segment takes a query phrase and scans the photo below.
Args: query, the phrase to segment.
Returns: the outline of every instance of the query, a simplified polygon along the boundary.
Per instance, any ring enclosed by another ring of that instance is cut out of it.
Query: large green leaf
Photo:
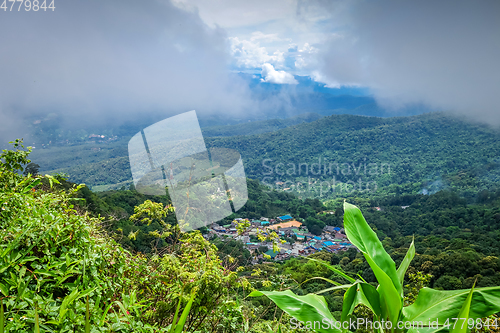
[[[344,204],[344,227],[346,234],[349,239],[363,254],[368,263],[372,269],[379,283],[378,291],[380,298],[381,313],[382,319],[389,318],[393,325],[396,325],[402,308],[402,288],[396,270],[395,263],[384,249],[382,244],[375,233],[370,227],[357,207],[346,202]]]
[[[336,273],[341,276],[347,280],[352,283],[356,282],[356,280],[348,275],[340,269],[337,268],[321,260],[316,259],[312,258],[306,258],[312,261],[316,262],[324,266],[330,270]]]
[[[71,293],[64,298],[59,310],[59,317],[58,319],[60,323],[62,323],[68,310],[68,308],[75,299],[77,299],[79,292],[77,288],[75,288]]]
[[[305,327],[309,323],[319,323],[315,329],[317,332],[332,333],[341,333],[341,330],[335,327],[341,327],[339,322],[336,321],[328,309],[328,307],[324,297],[313,294],[308,294],[304,296],[299,296],[288,290],[284,291],[254,291],[248,296],[253,297],[265,295],[270,299],[281,309],[299,321],[304,322]]]
[[[347,289],[351,287],[353,285],[351,284],[347,285],[343,285],[327,288],[317,292],[314,293],[318,295],[320,294],[331,291],[341,289]]]
[[[343,303],[341,320],[343,322],[347,320],[349,315],[351,315],[355,308],[358,304],[362,304],[366,306],[371,309],[374,314],[379,318],[381,314],[379,295],[375,287],[369,284],[365,283],[356,283],[349,288],[344,295],[344,299]]]
[[[412,242],[403,260],[397,270],[397,274],[401,285],[405,284],[404,283],[404,277],[407,270],[411,261],[412,261],[415,255],[415,251],[414,240],[412,240]]]
[[[371,258],[367,256],[364,256],[371,267],[379,283],[377,290],[379,294],[380,298],[380,302],[381,314],[382,319],[388,318],[392,322],[393,326],[397,323],[403,306],[402,299],[400,295],[392,283],[392,281],[388,275],[379,267],[375,264]]]
[[[395,263],[383,247],[381,242],[376,234],[370,227],[364,218],[360,210],[355,206],[346,202],[344,204],[344,228],[347,236],[351,243],[357,247],[366,257],[370,257],[374,263],[388,275],[393,282],[395,288],[401,293],[402,287],[396,271]]]
[[[308,279],[301,283],[301,285],[302,285],[312,280],[322,280],[332,284],[336,286],[341,286],[341,284],[335,281],[322,277],[314,277],[309,279]]]
[[[474,291],[475,282],[462,306],[457,318],[463,322],[456,323],[452,329],[451,328],[451,333],[467,333],[468,326],[467,320],[468,322],[470,310],[472,298]]]
[[[9,288],[5,285],[1,283],[0,284],[0,292],[6,297],[10,296],[9,295]]]
[[[403,309],[403,320],[408,321],[421,321],[425,323],[437,321],[439,325],[444,325],[449,318],[452,324],[451,318],[458,318],[460,311],[471,290],[464,290],[442,291],[429,288],[421,289],[415,302],[411,305]],[[475,289],[472,297],[470,309],[468,317],[476,319],[485,317],[500,311],[500,286],[488,287]]]

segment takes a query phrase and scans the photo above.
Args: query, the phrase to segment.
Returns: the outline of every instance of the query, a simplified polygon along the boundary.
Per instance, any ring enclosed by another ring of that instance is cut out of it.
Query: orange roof
[[[276,224],[268,226],[269,229],[277,230],[279,226],[281,228],[295,227],[299,227],[303,224],[302,223],[294,220],[294,221],[285,222],[285,223]]]

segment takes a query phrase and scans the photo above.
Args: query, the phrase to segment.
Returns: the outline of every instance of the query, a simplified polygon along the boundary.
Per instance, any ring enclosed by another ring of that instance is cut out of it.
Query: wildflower
[[[13,321],[13,318],[9,318],[9,321]]]

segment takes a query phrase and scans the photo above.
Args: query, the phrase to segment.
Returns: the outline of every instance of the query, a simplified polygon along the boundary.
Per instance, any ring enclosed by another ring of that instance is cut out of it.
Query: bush
[[[199,232],[181,233],[177,226],[165,225],[164,233],[153,236],[167,240],[170,246],[160,255],[132,254],[125,250],[102,230],[102,217],[93,217],[78,204],[83,198],[78,198],[81,186],[68,186],[52,176],[22,176],[23,166],[31,162],[27,158],[30,150],[23,150],[22,142],[17,140],[13,151],[4,151],[0,158],[0,310],[0,330],[5,328],[7,332],[37,332],[38,329],[61,332],[170,332],[173,325],[191,331],[235,331],[226,327],[242,326],[241,312],[230,296],[229,288],[237,287],[237,275],[223,267],[215,246],[206,241]],[[148,202],[136,208],[133,218],[151,223],[148,218],[155,219],[154,210],[161,209],[161,217],[172,211],[159,204]],[[184,308],[186,317],[177,321]]]

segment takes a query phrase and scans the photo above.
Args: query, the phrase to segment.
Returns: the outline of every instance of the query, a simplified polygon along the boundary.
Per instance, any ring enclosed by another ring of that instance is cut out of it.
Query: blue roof
[[[265,221],[261,221],[260,224],[262,225],[266,225],[271,223],[266,221]]]
[[[278,217],[278,218],[282,220],[293,219],[290,215],[285,215]]]
[[[334,243],[330,241],[325,241],[323,242],[326,246],[330,246],[335,244]]]
[[[321,240],[321,237],[315,236],[314,239],[319,240]]]
[[[338,227],[334,227],[333,229],[337,231],[338,231],[342,228]]]

